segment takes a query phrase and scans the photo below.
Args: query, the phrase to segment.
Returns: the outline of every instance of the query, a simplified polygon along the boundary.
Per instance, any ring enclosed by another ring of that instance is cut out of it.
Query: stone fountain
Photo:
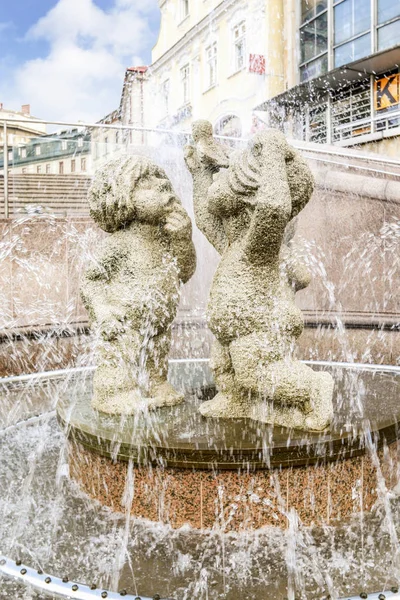
[[[99,330],[98,365],[91,392],[86,383],[71,388],[57,406],[58,419],[70,438],[69,459],[72,476],[89,496],[116,511],[126,511],[126,483],[131,467],[134,471],[135,489],[129,509],[132,515],[179,527],[187,523],[198,529],[221,527],[225,531],[255,530],[267,525],[286,528],[289,516],[294,510],[305,524],[328,524],[348,518],[354,513],[354,491],[362,480],[361,510],[369,510],[375,502],[378,483],[374,460],[390,462],[397,452],[399,410],[394,393],[383,411],[376,399],[374,381],[366,376],[369,387],[363,411],[353,411],[343,395],[348,374],[344,368],[311,367],[295,358],[295,342],[303,330],[303,317],[295,302],[295,292],[307,286],[311,278],[293,243],[297,215],[310,200],[314,180],[307,165],[279,132],[270,130],[257,134],[243,151],[233,152],[213,140],[211,124],[200,120],[192,126],[195,145],[185,148],[185,161],[193,177],[193,193],[196,224],[221,256],[209,296],[208,322],[215,339],[210,362],[198,361],[170,365],[170,383],[166,382],[169,328],[176,312],[180,283],[189,280],[195,265],[190,223],[164,172],[146,159],[131,158],[106,165],[96,176],[89,195],[93,219],[110,234],[99,252],[97,265],[88,269],[81,290],[95,328]],[[392,487],[396,484],[390,469],[381,470],[383,480]],[[376,457],[366,454],[371,436],[376,438]],[[366,436],[365,423],[372,425]]]

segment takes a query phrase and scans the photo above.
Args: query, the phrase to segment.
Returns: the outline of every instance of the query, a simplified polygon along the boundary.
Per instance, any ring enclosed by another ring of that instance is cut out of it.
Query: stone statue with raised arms
[[[287,142],[283,134],[276,130],[265,130],[254,136],[244,150],[231,152],[213,139],[211,123],[197,120],[192,126],[195,145],[185,148],[186,165],[193,176],[195,223],[222,256],[212,283],[207,310],[209,326],[216,339],[212,352],[211,363],[218,390],[216,397],[201,404],[200,410],[203,416],[225,418],[245,417],[282,426],[311,430],[324,430],[332,419],[333,379],[329,373],[315,371],[294,358],[294,343],[303,330],[303,317],[294,300],[296,291],[307,286],[310,280],[308,269],[297,256],[293,243],[296,217],[310,199],[314,185],[313,177],[306,163]]]

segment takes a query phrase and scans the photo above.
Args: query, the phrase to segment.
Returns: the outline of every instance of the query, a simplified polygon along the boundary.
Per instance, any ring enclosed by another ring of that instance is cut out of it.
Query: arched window
[[[241,137],[242,133],[242,128],[240,118],[234,115],[228,115],[221,118],[216,124],[214,129],[216,135],[224,136],[229,137]]]

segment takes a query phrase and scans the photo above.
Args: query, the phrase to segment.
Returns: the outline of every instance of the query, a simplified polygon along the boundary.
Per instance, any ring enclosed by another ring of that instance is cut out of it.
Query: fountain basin
[[[71,475],[88,495],[117,512],[125,512],[125,489],[129,469],[133,468],[134,488],[131,511],[134,516],[165,523],[175,528],[188,524],[197,529],[219,529],[226,531],[257,529],[269,525],[284,528],[288,526],[288,516],[295,510],[304,525],[320,525],[338,523],[360,512],[369,511],[376,501],[379,487],[395,488],[398,483],[397,461],[400,414],[398,403],[399,368],[315,363],[314,368],[329,369],[335,380],[335,419],[329,432],[310,433],[274,427],[245,419],[220,420],[203,418],[196,408],[215,393],[208,361],[171,361],[170,380],[186,394],[186,402],[178,406],[130,416],[116,417],[97,412],[90,407],[91,381],[87,376],[76,378],[61,397],[57,407],[57,418],[69,438],[69,460]]]
[[[1,598],[23,598],[27,582],[41,591],[45,599],[55,591],[44,581],[48,577],[57,585],[66,577],[68,581],[61,597],[96,598],[106,589],[110,598],[126,589],[128,598],[153,597],[157,591],[163,599],[235,600],[239,597],[287,599],[290,589],[300,598],[325,598],[329,595],[347,600],[368,592],[368,598],[378,598],[383,592],[386,598],[398,598],[398,533],[400,529],[400,504],[398,496],[387,491],[380,477],[378,500],[373,510],[357,512],[356,495],[359,486],[354,489],[354,515],[325,527],[305,527],[294,511],[286,513],[286,526],[223,532],[230,527],[223,519],[216,519],[213,529],[194,529],[186,525],[179,529],[144,519],[131,518],[129,498],[137,482],[133,476],[140,467],[128,462],[118,461],[128,472],[124,513],[114,512],[89,497],[69,476],[67,460],[67,444],[71,444],[59,427],[53,409],[57,400],[63,401],[80,387],[90,394],[91,370],[82,369],[4,379],[0,383],[2,410],[0,489],[0,540],[6,563],[0,566]],[[387,407],[385,394],[394,394],[393,401],[398,397],[398,369],[372,367],[376,374],[370,379],[364,365],[360,371],[353,366],[344,385],[348,392],[341,402],[358,389],[362,396],[378,394]],[[171,378],[187,381],[191,372],[203,387],[206,365],[171,363]],[[382,463],[395,475],[397,460],[390,464],[388,452],[382,445]],[[168,505],[168,497],[161,495],[157,500],[161,521],[163,517],[162,505]],[[367,445],[367,456],[375,453],[375,443]],[[80,590],[71,593],[76,583]],[[97,590],[88,590],[94,583]],[[158,469],[156,462],[149,468]],[[298,559],[293,563],[293,551]],[[111,461],[98,455],[99,460]],[[223,473],[236,473],[225,469]]]

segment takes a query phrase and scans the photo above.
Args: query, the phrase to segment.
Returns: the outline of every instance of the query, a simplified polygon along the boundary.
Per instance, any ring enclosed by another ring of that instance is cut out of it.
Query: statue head
[[[235,152],[231,159],[230,167],[226,172],[227,182],[230,194],[240,198],[246,205],[252,205],[257,202],[256,193],[262,188],[279,184],[279,180],[284,184],[288,185],[292,202],[291,218],[295,217],[309,201],[314,187],[314,180],[311,172],[307,164],[294,150],[288,143],[284,135],[278,130],[269,129],[260,132],[252,138],[245,150]]]
[[[202,139],[211,139],[213,136],[213,130],[212,125],[209,121],[205,120],[196,120],[192,125],[192,136],[195,143],[196,143]]]
[[[91,216],[102,229],[110,233],[126,227],[139,216],[143,204],[147,203],[149,211],[153,208],[156,221],[163,207],[172,200],[177,201],[170,182],[164,170],[147,157],[138,155],[119,158],[109,161],[96,170],[88,195]],[[153,205],[158,203],[160,211],[155,210]]]

